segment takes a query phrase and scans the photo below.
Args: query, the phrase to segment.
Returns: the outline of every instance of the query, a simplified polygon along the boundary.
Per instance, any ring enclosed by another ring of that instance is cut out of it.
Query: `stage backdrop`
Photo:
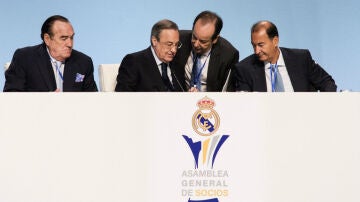
[[[171,201],[184,202],[277,202],[281,201],[304,202],[360,202],[360,149],[359,145],[360,95],[355,93],[291,94],[237,93],[231,94],[201,93],[197,94],[147,93],[130,94],[124,93],[47,93],[27,94],[1,93],[0,98],[0,202],[56,202],[60,201],[73,202],[85,201],[100,202],[106,201],[111,202],[125,201],[134,202],[167,202]]]
[[[173,0],[120,0],[93,1],[83,0],[54,0],[50,1],[40,0],[25,1],[21,0],[0,0],[1,4],[0,21],[1,30],[0,39],[0,65],[10,61],[14,52],[18,48],[40,43],[40,27],[47,17],[56,14],[64,15],[71,20],[75,30],[75,48],[91,56],[96,67],[95,74],[98,83],[98,77],[97,68],[99,64],[108,63],[120,63],[125,54],[141,50],[149,46],[150,36],[150,30],[153,24],[164,17],[175,21],[181,29],[191,29],[193,20],[197,14],[204,10],[211,10],[216,12],[224,19],[224,26],[221,35],[228,39],[240,52],[240,60],[252,53],[250,41],[250,28],[256,21],[265,19],[273,21],[278,27],[280,36],[280,45],[293,48],[306,48],[310,50],[314,59],[326,69],[335,79],[340,89],[360,90],[360,71],[357,60],[360,50],[357,40],[360,29],[360,3],[356,0],[314,0],[310,1],[298,0],[289,1],[283,0],[272,1],[260,0],[256,1],[244,0],[204,0],[200,1],[188,0],[177,1]],[[0,80],[0,89],[3,89],[4,77],[1,73]]]

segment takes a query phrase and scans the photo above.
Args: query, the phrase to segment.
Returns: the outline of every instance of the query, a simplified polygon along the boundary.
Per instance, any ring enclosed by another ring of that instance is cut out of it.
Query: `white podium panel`
[[[202,201],[207,202],[343,202],[360,202],[360,129],[360,93],[281,93],[277,94],[259,93],[56,93],[0,93],[0,202],[104,202],[167,202],[171,201],[184,202]]]

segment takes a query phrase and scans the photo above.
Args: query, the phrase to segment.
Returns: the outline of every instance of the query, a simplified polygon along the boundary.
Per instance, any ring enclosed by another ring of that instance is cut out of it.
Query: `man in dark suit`
[[[251,41],[254,50],[254,54],[249,56],[238,63],[235,67],[236,89],[238,91],[280,92],[298,92],[321,91],[335,92],[337,88],[335,82],[329,74],[318,64],[313,60],[309,51],[304,49],[295,49],[283,48],[278,46],[279,40],[278,30],[272,22],[266,21],[261,21],[254,24],[251,29]]]
[[[43,43],[35,46],[22,48],[15,51],[13,58],[9,67],[5,74],[6,80],[4,88],[5,92],[15,91],[26,92],[46,92],[53,91],[57,92],[66,91],[97,91],[97,87],[93,75],[94,66],[91,58],[84,54],[73,49],[73,43],[74,31],[72,26],[68,19],[62,16],[56,15],[48,18],[43,24],[41,31],[41,36]]]
[[[230,76],[230,71],[239,60],[239,51],[234,48],[228,41],[219,35],[223,25],[222,19],[217,14],[210,11],[203,11],[194,19],[192,30],[184,30],[180,31],[180,40],[183,44],[183,47],[179,50],[172,63],[175,67],[175,71],[179,74],[180,80],[185,81],[186,85],[186,90],[193,92],[200,91],[213,91],[217,92],[229,90],[234,90],[233,83]]]
[[[183,91],[183,87],[174,72],[169,63],[172,61],[177,51],[181,46],[179,39],[179,35],[178,26],[172,21],[164,19],[153,25],[151,32],[151,39],[150,37],[151,46],[141,51],[126,55],[123,59],[120,65],[117,78],[117,83],[115,91],[141,92],[174,91]]]

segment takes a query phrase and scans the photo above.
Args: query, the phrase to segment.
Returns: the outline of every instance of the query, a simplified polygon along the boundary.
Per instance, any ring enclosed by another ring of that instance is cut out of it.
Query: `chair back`
[[[114,92],[117,83],[116,79],[117,77],[118,71],[120,64],[100,64],[99,67],[98,71],[99,75],[100,89],[101,92]]]

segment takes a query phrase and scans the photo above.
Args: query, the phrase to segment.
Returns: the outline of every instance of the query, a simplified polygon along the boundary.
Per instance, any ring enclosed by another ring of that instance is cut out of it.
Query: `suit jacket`
[[[123,59],[120,65],[117,78],[117,83],[115,91],[144,92],[149,92],[168,91],[161,77],[161,73],[159,69],[150,47],[141,51],[126,55]],[[177,77],[172,70],[172,82],[174,91],[181,91],[181,88],[177,80]]]
[[[294,49],[284,48],[280,47],[289,76],[292,85],[295,92],[324,91],[334,92],[337,88],[335,82],[329,74],[319,65],[313,60],[309,51],[304,49]],[[264,66],[264,62],[260,61],[254,53],[236,64],[235,69],[236,91],[251,91],[266,92],[267,90],[266,80]]]
[[[6,81],[4,87],[4,92],[14,91],[27,92],[47,92],[56,90],[56,84],[55,77],[49,54],[48,54],[45,43],[35,46],[22,48],[15,51],[13,58],[9,67],[5,74]],[[65,62],[63,78],[63,91],[97,91],[97,87],[93,75],[94,68],[91,58],[82,53],[72,49],[71,55]],[[76,75],[78,74],[84,75],[84,79],[82,81],[76,80]]]
[[[216,44],[213,45],[208,67],[207,80],[207,91],[213,91],[218,92],[222,91],[224,85],[228,76],[230,69],[233,69],[234,65],[238,62],[239,58],[239,51],[232,46],[226,39],[220,37]],[[176,72],[179,74],[179,79],[185,84],[185,66],[190,55],[192,50],[191,38],[192,38],[192,30],[180,30],[180,40],[183,45],[178,51],[173,61],[172,62]],[[234,84],[231,77],[230,84],[228,88],[229,91],[234,91]]]

